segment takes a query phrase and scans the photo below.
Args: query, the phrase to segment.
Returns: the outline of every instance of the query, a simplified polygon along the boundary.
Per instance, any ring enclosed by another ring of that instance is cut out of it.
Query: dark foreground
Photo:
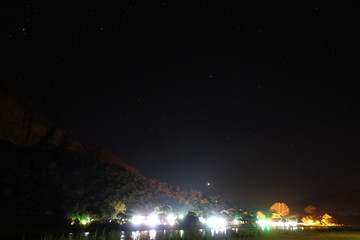
[[[360,240],[360,228],[352,227],[332,227],[334,228],[322,229],[304,229],[302,228],[293,230],[275,229],[270,229],[264,230],[256,228],[250,229],[238,229],[216,230],[212,229],[187,231],[179,230],[157,230],[135,231],[123,231],[101,232],[96,232],[92,233],[88,232],[78,233],[74,234],[70,233],[58,235],[30,236],[24,236],[20,239],[43,240],[99,240],[97,239],[118,240],[141,240],[145,239],[164,240],[168,239],[177,240],[192,240],[198,239],[202,240],[209,239],[220,240],[224,239],[231,240],[239,239],[260,240],[319,240]]]

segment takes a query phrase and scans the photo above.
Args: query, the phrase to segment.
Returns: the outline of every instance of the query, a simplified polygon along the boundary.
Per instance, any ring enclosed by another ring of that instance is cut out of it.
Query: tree
[[[288,206],[284,203],[279,202],[275,202],[274,204],[270,206],[269,210],[272,212],[273,212],[273,217],[280,217],[287,216],[290,212],[290,210]]]
[[[114,200],[111,205],[115,212],[113,216],[112,217],[113,220],[114,218],[118,217],[118,215],[124,214],[125,210],[126,212],[126,207],[125,203],[118,201],[120,202],[115,202]]]
[[[171,206],[167,204],[162,203],[154,207],[154,212],[158,213],[159,214],[167,214],[173,212],[172,208]]]
[[[265,218],[266,216],[260,211],[258,211],[256,215],[257,215],[257,219],[260,220],[266,219]]]
[[[312,205],[308,205],[308,206],[304,208],[304,212],[310,215],[313,213],[314,213],[314,212],[317,208],[316,207]]]
[[[324,225],[336,225],[331,222],[332,216],[328,215],[330,214],[325,213],[322,217],[321,224]]]
[[[182,223],[181,224],[181,228],[183,229],[190,230],[199,229],[200,227],[200,223],[196,213],[194,212],[189,211],[187,215],[185,217]]]

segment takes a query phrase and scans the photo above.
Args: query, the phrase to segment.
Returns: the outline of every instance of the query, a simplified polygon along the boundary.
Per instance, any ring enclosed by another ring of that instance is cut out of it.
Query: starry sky
[[[36,106],[58,125],[66,129],[83,143],[97,143],[106,147],[147,176],[187,188],[193,188],[216,194],[238,201],[245,206],[268,205],[275,201],[294,202],[315,194],[325,194],[347,190],[358,190],[359,174],[360,115],[358,102],[359,60],[359,45],[355,38],[358,28],[358,12],[351,2],[343,1],[334,4],[326,1],[209,1],[196,1],[73,1],[20,1],[5,3],[1,10],[3,27],[0,33],[3,40],[1,80],[12,85],[34,102]]]

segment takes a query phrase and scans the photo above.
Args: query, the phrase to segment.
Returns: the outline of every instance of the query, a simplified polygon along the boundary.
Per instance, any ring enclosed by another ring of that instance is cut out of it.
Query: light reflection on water
[[[142,231],[121,231],[117,232],[120,240],[130,239],[133,240],[138,240],[147,239],[151,240],[162,239],[169,239],[178,237],[183,238],[186,233],[182,230],[144,230]],[[236,234],[242,231],[244,229],[234,228],[220,228],[216,229],[201,229],[197,232],[201,235],[205,237],[214,237],[225,236],[230,234]],[[290,228],[278,228],[276,229],[293,230],[301,229],[303,228],[294,227]],[[83,232],[85,239],[90,239],[91,233],[87,232]],[[271,228],[260,228],[264,231],[270,231]]]
[[[132,231],[130,235],[130,239],[134,240],[147,239],[153,240],[160,239],[169,239],[174,238],[177,236],[183,238],[185,233],[184,230],[146,230],[142,231]],[[199,232],[202,236],[209,236],[213,237],[215,236],[226,235],[227,231],[233,231],[237,233],[239,229],[230,229],[222,228],[220,229],[200,229]],[[121,232],[120,240],[121,239],[125,239],[126,232]]]

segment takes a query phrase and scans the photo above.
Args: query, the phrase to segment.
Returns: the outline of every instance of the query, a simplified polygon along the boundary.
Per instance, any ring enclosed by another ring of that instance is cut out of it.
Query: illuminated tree
[[[308,206],[304,208],[304,212],[308,214],[310,214],[314,213],[314,212],[317,208],[316,207],[312,205],[308,205]]]
[[[114,216],[113,214],[112,218],[116,218],[119,215],[124,214],[125,210],[126,212],[126,207],[125,203],[121,202],[114,202],[113,201],[112,206],[115,211]]]
[[[331,222],[332,216],[326,213],[322,216],[321,224],[324,225],[336,225]]]
[[[270,208],[269,210],[272,212],[273,212],[273,217],[280,217],[287,216],[290,212],[290,210],[288,206],[284,203],[279,202],[275,202]]]
[[[172,207],[169,205],[165,204],[161,203],[163,204],[160,204],[154,207],[154,212],[158,213],[159,214],[167,214],[173,212]]]
[[[266,216],[260,211],[258,211],[256,215],[257,215],[257,219],[260,220],[266,219],[265,218]]]

